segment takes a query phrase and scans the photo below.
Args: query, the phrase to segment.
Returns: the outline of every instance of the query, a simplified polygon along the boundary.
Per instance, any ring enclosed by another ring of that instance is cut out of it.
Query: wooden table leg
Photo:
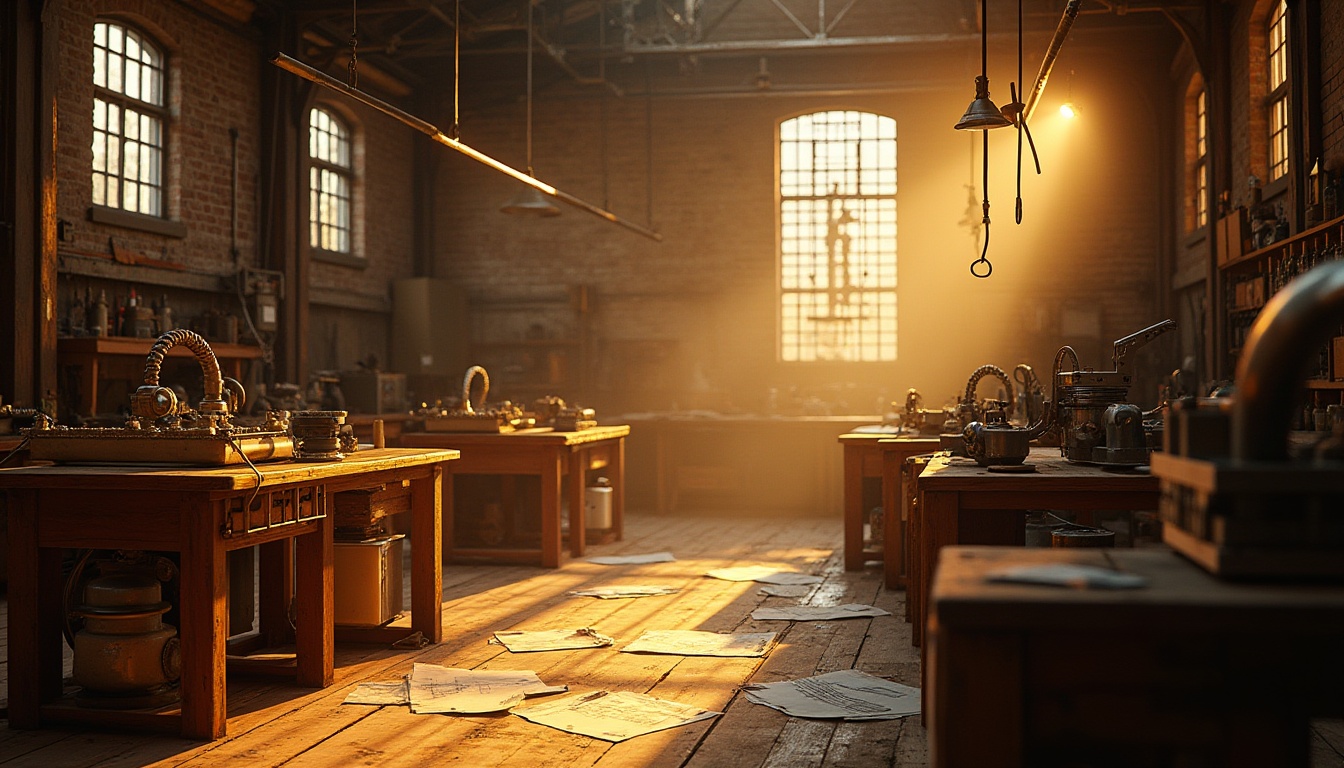
[[[925,491],[920,494],[919,513],[921,517],[920,534],[921,559],[917,585],[912,583],[907,595],[914,593],[919,603],[914,618],[912,633],[919,636],[922,656],[925,652],[924,646],[925,630],[927,623],[928,597],[939,549],[944,546],[957,543],[959,504],[959,493],[943,491]],[[921,666],[921,675],[926,675],[926,665]]]
[[[585,500],[586,474],[590,458],[588,448],[581,445],[571,450],[568,458],[570,551],[572,556],[576,558],[583,556],[586,544]]]
[[[198,502],[184,495],[180,502],[183,536],[181,556],[180,627],[182,665],[181,686],[181,732],[184,737],[212,740],[224,737],[226,731],[226,710],[225,660],[228,624],[228,585],[226,551],[218,529],[225,513],[225,502]]]
[[[411,626],[430,642],[436,644],[442,642],[442,528],[440,512],[446,508],[441,489],[452,481],[441,465],[435,465],[431,477],[411,481],[411,544],[412,548],[411,579]]]
[[[556,567],[560,565],[562,542],[561,513],[562,459],[558,452],[549,452],[543,461],[544,466],[541,475],[541,502],[540,506],[541,522],[541,566],[546,567]]]
[[[302,597],[298,600],[295,627],[297,682],[300,686],[325,687],[334,681],[334,583],[332,563],[334,559],[334,494],[323,493],[326,514],[317,520],[317,531],[295,537],[295,566],[296,590]]]
[[[862,455],[858,448],[846,445],[843,448],[843,538],[845,570],[850,571],[862,570],[865,562],[864,549],[864,519],[863,500]]]
[[[625,467],[625,437],[618,437],[611,462],[608,469],[613,488],[612,495],[612,523],[616,541],[623,541],[623,521],[625,501],[624,481]]]
[[[32,729],[40,726],[40,704],[59,698],[62,688],[61,647],[61,553],[59,549],[39,547],[37,528],[36,491],[14,490],[9,495],[9,525],[8,646],[8,690],[9,726],[16,729]]]
[[[259,546],[258,580],[262,588],[258,590],[258,604],[259,632],[266,646],[271,647],[293,643],[294,631],[290,623],[289,612],[294,595],[293,589],[294,575],[293,540],[287,538],[265,543]]]
[[[905,555],[908,531],[902,528],[902,510],[904,497],[903,478],[904,458],[891,450],[882,453],[882,500],[884,533],[883,554],[884,583],[887,589],[897,589],[906,587],[906,578],[903,572],[906,568]],[[848,548],[845,555],[848,559]]]

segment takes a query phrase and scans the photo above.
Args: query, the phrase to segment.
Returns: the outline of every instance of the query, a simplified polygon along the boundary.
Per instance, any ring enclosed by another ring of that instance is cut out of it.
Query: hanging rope
[[[350,48],[350,57],[347,69],[347,85],[352,88],[358,87],[358,79],[357,60],[358,62],[357,49],[358,40],[357,31],[357,0],[352,0],[352,28],[349,40]]]

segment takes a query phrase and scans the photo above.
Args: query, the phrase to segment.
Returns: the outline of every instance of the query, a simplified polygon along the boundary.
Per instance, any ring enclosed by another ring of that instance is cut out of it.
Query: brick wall
[[[442,205],[436,273],[465,287],[474,300],[551,295],[574,283],[593,286],[596,406],[605,410],[735,406],[760,411],[769,388],[815,395],[853,413],[875,412],[877,396],[896,398],[913,385],[934,405],[961,389],[973,368],[990,361],[1007,369],[1022,361],[1045,373],[1059,343],[1073,342],[1088,365],[1108,365],[1110,342],[1157,321],[1157,258],[1162,242],[1156,120],[1147,96],[1153,64],[1146,46],[1128,40],[1111,46],[1080,34],[1059,66],[1074,71],[1073,96],[1086,102],[1084,119],[1069,133],[1051,117],[1065,86],[1062,74],[1053,82],[1033,127],[1045,175],[1024,172],[1025,217],[1022,226],[1013,225],[1015,135],[996,132],[991,141],[992,279],[976,280],[967,269],[975,256],[972,231],[958,224],[967,214],[966,184],[975,179],[978,207],[979,161],[970,158],[981,137],[951,130],[972,95],[978,61],[958,50],[944,59],[868,63],[961,74],[965,87],[866,96],[722,98],[608,98],[604,180],[600,102],[595,92],[555,87],[539,93],[535,103],[534,165],[539,178],[641,224],[650,220],[666,239],[659,245],[568,207],[559,218],[522,221],[497,211],[518,185],[460,157],[445,163],[439,192]],[[776,241],[774,148],[778,121],[802,113],[834,107],[887,113],[898,121],[898,210],[900,359],[894,364],[779,364],[775,354]],[[523,105],[474,110],[463,122],[464,141],[507,162],[523,167]],[[991,73],[993,96],[1007,102],[1008,61]],[[651,110],[653,158],[645,155]],[[822,81],[844,82],[845,70],[838,69]],[[1168,371],[1180,362],[1163,359],[1157,366]],[[1096,321],[1065,328],[1080,316]]]
[[[261,76],[271,51],[262,50],[255,30],[225,25],[191,9],[190,3],[159,0],[68,0],[61,4],[57,215],[70,224],[68,239],[61,243],[60,312],[64,317],[73,295],[104,290],[113,303],[133,289],[146,296],[168,295],[179,325],[189,325],[194,317],[211,309],[240,314],[238,302],[221,279],[236,273],[230,246],[236,241],[240,264],[276,267],[281,257],[258,252],[264,212],[259,209],[258,193],[268,161],[260,156]],[[354,103],[338,106],[351,118],[362,160],[358,187],[366,225],[362,237],[365,267],[314,262],[309,281],[316,294],[329,297],[330,305],[313,305],[310,331],[311,368],[349,368],[369,355],[388,361],[390,281],[412,274],[413,132],[379,113]],[[89,221],[91,182],[92,37],[94,21],[101,16],[118,19],[142,30],[167,51],[169,66],[168,100],[170,111],[166,165],[168,218],[185,224],[185,238]],[[125,252],[178,265],[169,270],[128,270],[110,262],[109,237]],[[238,195],[233,199],[233,145],[229,129],[237,129]],[[237,203],[237,230],[232,227],[232,206]],[[306,221],[298,227],[306,239]]]
[[[1321,0],[1321,23],[1320,27],[1321,53],[1319,59],[1322,67],[1320,100],[1321,108],[1324,167],[1330,170],[1338,178],[1344,174],[1344,0]]]

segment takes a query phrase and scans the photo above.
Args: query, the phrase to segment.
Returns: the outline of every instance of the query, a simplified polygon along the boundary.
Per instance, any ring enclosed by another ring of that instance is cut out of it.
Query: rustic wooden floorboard
[[[813,721],[794,718],[748,701],[740,689],[748,682],[770,682],[853,668],[916,686],[920,677],[918,650],[910,645],[910,626],[903,619],[905,592],[884,590],[879,565],[857,572],[844,572],[839,519],[716,515],[629,515],[625,541],[589,547],[591,556],[673,551],[676,562],[611,567],[567,558],[559,570],[515,565],[449,564],[443,571],[444,643],[410,651],[377,645],[339,644],[333,686],[323,690],[304,689],[271,680],[230,675],[228,737],[209,744],[167,736],[63,728],[13,732],[0,722],[0,768],[279,767],[375,766],[393,768],[448,764],[480,768],[851,768],[920,767],[929,764],[925,731],[918,717],[874,722]],[[407,708],[342,705],[341,701],[359,682],[396,680],[418,662],[473,668],[534,670],[545,682],[569,684],[571,691],[632,690],[725,713],[721,717],[613,744],[536,725],[511,714],[472,716],[411,715]],[[778,632],[778,645],[764,658],[713,658],[621,653],[620,649],[648,629],[697,629],[719,632]],[[518,654],[487,642],[495,631],[590,626],[616,639],[613,648]],[[762,596],[756,583],[723,581],[703,576],[710,568],[765,563],[818,574],[825,580],[801,599]],[[821,622],[754,621],[749,615],[757,606],[873,603],[894,616]],[[1312,768],[1344,768],[1344,720],[1313,721]],[[567,595],[572,589],[618,584],[660,584],[680,589],[673,595],[611,601]],[[7,660],[0,644],[0,684],[6,679]]]

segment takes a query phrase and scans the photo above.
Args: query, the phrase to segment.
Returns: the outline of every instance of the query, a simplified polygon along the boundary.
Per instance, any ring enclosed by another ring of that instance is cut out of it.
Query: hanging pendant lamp
[[[541,217],[552,217],[560,215],[561,211],[551,200],[535,187],[525,186],[523,190],[503,205],[500,210],[507,214]],[[532,109],[533,87],[533,18],[531,0],[525,0],[527,4],[527,50],[526,103],[526,168],[528,176],[535,178],[532,163]]]
[[[987,0],[981,0],[982,72],[975,80],[976,92],[975,97],[962,117],[953,128],[959,130],[986,130],[1005,127],[1013,125],[1013,121],[1004,115],[990,98],[987,71]]]

